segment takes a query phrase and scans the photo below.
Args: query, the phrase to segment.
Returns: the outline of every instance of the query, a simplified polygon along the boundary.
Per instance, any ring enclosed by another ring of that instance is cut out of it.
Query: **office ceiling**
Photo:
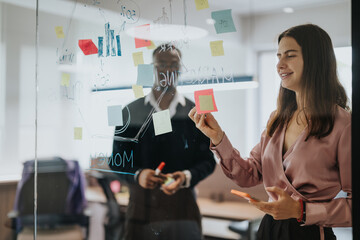
[[[317,7],[330,4],[343,3],[349,2],[352,0],[208,0],[212,8],[232,9],[232,11],[242,15],[254,15],[259,14],[274,13],[282,11],[282,9],[286,7],[290,7],[294,9],[294,10],[308,8]],[[0,0],[2,2],[18,5],[25,7],[34,8],[36,0],[31,1],[27,0]],[[59,2],[63,1],[82,2],[91,2],[95,0],[59,0]],[[38,0],[42,6],[47,5],[45,0]],[[57,7],[52,5],[51,5],[52,10]],[[183,1],[181,0],[171,0],[174,1]],[[186,0],[189,1],[195,1],[193,0]]]
[[[222,1],[217,0],[213,0],[211,4],[217,7],[227,8],[231,8],[235,12],[242,15],[261,14],[271,13],[278,12],[282,11],[283,8],[291,7],[296,11],[297,9],[301,9],[317,7],[331,4],[351,2],[351,0],[220,0]]]

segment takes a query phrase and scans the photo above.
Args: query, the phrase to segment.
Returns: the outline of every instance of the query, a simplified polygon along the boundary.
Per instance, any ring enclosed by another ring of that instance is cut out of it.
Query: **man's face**
[[[176,88],[178,77],[180,66],[180,56],[177,50],[171,49],[167,49],[164,51],[159,52],[154,56],[154,60],[155,74],[157,74],[157,78],[155,82],[154,86],[162,88]]]

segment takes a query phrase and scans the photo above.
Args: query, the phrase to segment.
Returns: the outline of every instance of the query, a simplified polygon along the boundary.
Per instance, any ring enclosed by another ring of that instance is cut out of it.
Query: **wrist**
[[[299,202],[300,208],[300,213],[298,210],[298,216],[297,221],[302,224],[305,224],[306,218],[306,206],[305,201],[304,203],[302,199],[299,199],[298,204]]]
[[[218,133],[215,139],[211,139],[211,140],[213,144],[214,145],[216,146],[217,145],[221,142],[224,136],[224,132],[222,130],[221,133]]]
[[[139,183],[139,178],[140,174],[143,169],[139,169],[135,172],[134,179],[136,183]]]

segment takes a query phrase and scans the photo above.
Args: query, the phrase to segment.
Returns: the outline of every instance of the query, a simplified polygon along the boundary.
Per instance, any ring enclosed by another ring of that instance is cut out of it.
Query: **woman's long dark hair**
[[[346,93],[337,76],[337,71],[336,60],[332,42],[328,34],[324,30],[317,26],[312,24],[306,24],[293,27],[283,32],[278,38],[278,44],[285,37],[293,37],[301,48],[304,63],[301,81],[301,100],[301,105],[306,107],[299,110],[304,112],[308,127],[308,133],[306,140],[311,136],[321,138],[330,134],[333,128],[337,105],[347,110],[350,110],[347,104],[348,100]],[[297,108],[296,96],[295,92],[280,86],[277,104],[277,109],[267,125],[267,135],[272,136],[276,129],[284,126],[289,122]]]

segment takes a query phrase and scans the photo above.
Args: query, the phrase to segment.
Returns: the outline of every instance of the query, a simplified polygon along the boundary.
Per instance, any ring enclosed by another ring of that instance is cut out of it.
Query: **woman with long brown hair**
[[[269,202],[257,201],[249,202],[266,213],[258,230],[258,239],[272,239],[276,240],[289,239],[336,239],[331,227],[339,227],[352,226],[351,211],[352,202],[351,183],[351,116],[346,93],[337,76],[335,55],[330,37],[324,30],[314,24],[306,24],[293,27],[280,34],[278,38],[278,58],[277,71],[281,79],[281,84],[278,97],[277,108],[271,115],[266,128],[262,134],[260,141],[252,150],[248,158],[244,158],[232,145],[212,114],[198,114],[194,107],[189,113],[189,117],[195,122],[197,127],[211,140],[210,148],[220,160],[220,164],[226,176],[242,187],[250,187],[263,183],[269,197]],[[341,190],[348,194],[344,199],[336,197]]]

